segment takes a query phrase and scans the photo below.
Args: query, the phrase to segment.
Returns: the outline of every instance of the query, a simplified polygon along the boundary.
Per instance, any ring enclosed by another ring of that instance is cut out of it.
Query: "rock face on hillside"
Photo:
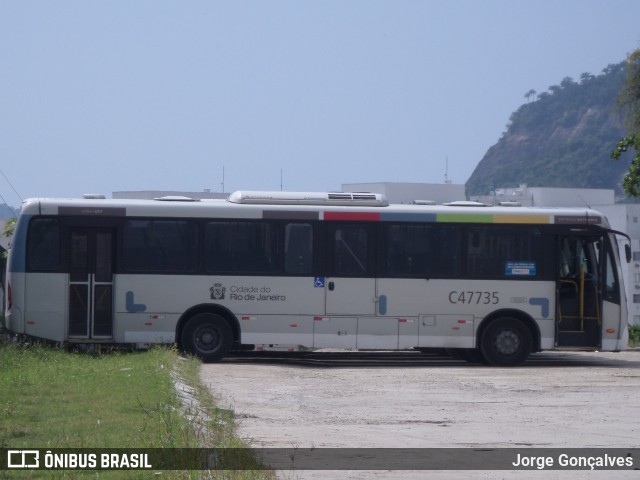
[[[624,62],[606,68],[601,75],[582,74],[580,84],[569,78],[564,79],[559,86],[550,86],[549,91],[538,95],[536,100],[525,104],[512,114],[507,130],[499,141],[487,151],[466,184],[467,195],[484,195],[496,188],[514,187],[524,183],[532,187],[602,188],[615,189],[617,194],[622,194],[621,181],[628,168],[631,157],[618,161],[611,160],[610,155],[619,139],[627,133],[615,108],[617,96],[625,78]]]

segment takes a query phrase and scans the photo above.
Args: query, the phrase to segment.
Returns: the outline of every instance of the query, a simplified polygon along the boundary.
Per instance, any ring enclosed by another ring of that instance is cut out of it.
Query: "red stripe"
[[[363,221],[380,221],[380,212],[324,212],[324,220]]]

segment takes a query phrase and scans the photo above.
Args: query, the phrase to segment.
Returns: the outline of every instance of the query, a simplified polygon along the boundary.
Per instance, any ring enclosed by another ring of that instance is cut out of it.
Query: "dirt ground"
[[[525,365],[515,368],[499,368],[470,364],[442,357],[419,356],[418,352],[337,355],[285,358],[250,356],[231,357],[222,362],[202,365],[201,376],[223,408],[233,409],[240,424],[239,433],[255,447],[428,448],[515,448],[636,448],[640,446],[640,349],[617,353],[547,352],[534,355]],[[376,471],[298,471],[285,474],[285,478],[585,478],[640,478],[639,472],[625,471],[472,471]]]

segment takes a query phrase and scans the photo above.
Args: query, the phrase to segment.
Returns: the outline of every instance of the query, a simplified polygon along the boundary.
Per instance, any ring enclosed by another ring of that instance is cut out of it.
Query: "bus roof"
[[[267,219],[382,221],[399,221],[437,223],[561,224],[582,226],[593,225],[608,228],[608,223],[603,214],[590,208],[570,208],[487,206],[466,202],[443,205],[403,204],[389,204],[383,196],[378,194],[344,193],[339,194],[306,192],[234,192],[226,199],[210,199],[196,200],[184,197],[162,198],[153,200],[85,198],[65,199],[41,198],[26,199],[23,203],[20,215],[71,215],[97,217],[166,217]]]

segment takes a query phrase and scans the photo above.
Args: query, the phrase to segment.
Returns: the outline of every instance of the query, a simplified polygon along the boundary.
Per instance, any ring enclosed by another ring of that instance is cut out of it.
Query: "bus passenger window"
[[[125,223],[124,238],[123,263],[126,270],[133,271],[167,272],[192,271],[197,268],[197,227],[195,223],[190,221],[150,220],[130,220]]]
[[[277,231],[273,224],[262,222],[221,222],[208,222],[205,227],[205,238],[204,259],[206,271],[215,273],[219,272],[230,273],[274,273],[278,268],[277,260],[278,251]]]
[[[616,280],[616,274],[614,270],[614,266],[615,264],[610,252],[608,250],[605,255],[605,262],[606,262],[604,271],[605,273],[605,285],[604,294],[606,299],[617,303],[619,300],[618,282]]]
[[[32,270],[43,270],[50,271],[58,269],[60,261],[60,228],[57,219],[38,218],[33,220],[29,226],[27,245],[27,265]]]
[[[388,243],[386,269],[388,274],[392,275],[407,276],[425,276],[431,273],[432,268],[431,261],[432,260],[433,242],[432,227],[426,226],[402,225],[394,225],[389,227],[388,232]]]
[[[467,245],[467,268],[470,275],[476,277],[490,277],[529,278],[535,277],[540,274],[539,270],[543,264],[542,239],[539,229],[523,227],[493,227],[474,227],[470,229]],[[526,263],[529,273],[521,275],[514,275],[514,266]]]
[[[457,273],[459,260],[460,230],[455,227],[411,225],[393,225],[388,228],[387,237],[386,262],[384,266],[386,274],[393,276],[411,276],[416,277],[449,276]]]
[[[334,269],[336,274],[352,274],[361,275],[367,273],[368,268],[367,255],[368,251],[367,232],[364,228],[348,226],[337,228],[334,233]]]
[[[292,274],[307,274],[311,273],[312,265],[313,239],[313,230],[311,224],[302,224],[292,223],[285,226],[285,243],[284,248],[285,252],[285,272]]]

